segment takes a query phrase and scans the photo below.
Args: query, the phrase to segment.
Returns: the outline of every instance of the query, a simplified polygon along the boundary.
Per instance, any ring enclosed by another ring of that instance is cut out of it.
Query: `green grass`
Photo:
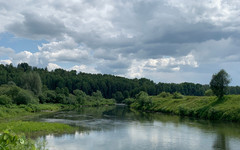
[[[152,105],[145,110],[146,111],[161,112],[168,113],[185,116],[189,116],[199,118],[214,120],[236,121],[239,122],[240,120],[240,95],[228,95],[221,99],[217,99],[217,97],[213,96],[185,96],[181,99],[174,99],[171,97],[162,98],[157,96],[152,96]],[[138,105],[134,103],[130,106],[133,107]]]
[[[48,112],[52,112],[66,109],[70,107],[71,106],[59,104],[32,104],[30,105],[7,105],[9,106],[0,105],[0,122],[4,121],[13,120],[21,120],[22,118],[31,116],[38,115]]]
[[[75,127],[73,127],[65,124],[57,123],[39,122],[27,121],[15,121],[11,122],[8,122],[0,123],[0,131],[5,131],[3,130],[9,129],[14,132],[17,133],[24,133],[27,135],[45,134],[53,134],[70,133],[75,131],[78,129]]]

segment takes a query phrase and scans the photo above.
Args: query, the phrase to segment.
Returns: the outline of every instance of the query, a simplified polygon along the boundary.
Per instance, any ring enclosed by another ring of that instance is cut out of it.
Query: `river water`
[[[158,113],[143,113],[130,111],[127,107],[121,106],[114,107],[84,108],[74,111],[60,112],[43,116],[35,119],[47,122],[58,122],[80,127],[74,134],[52,135],[48,135],[41,137],[47,141],[47,148],[50,150],[240,150],[240,124],[234,123],[212,122],[204,120],[198,120],[185,117],[186,118]]]

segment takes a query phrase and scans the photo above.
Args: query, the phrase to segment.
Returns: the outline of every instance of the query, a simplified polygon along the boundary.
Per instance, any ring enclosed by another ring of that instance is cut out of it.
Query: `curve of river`
[[[36,120],[48,122],[58,122],[80,127],[78,132],[77,130],[74,134],[52,135],[47,135],[43,137],[47,142],[47,148],[50,150],[240,150],[240,123],[234,123],[212,122],[204,120],[199,120],[188,118],[183,118],[176,116],[168,115],[157,113],[154,114],[150,113],[143,113],[130,111],[127,107],[121,106],[117,106],[115,107],[83,108],[75,111],[60,112],[47,115],[34,119]]]

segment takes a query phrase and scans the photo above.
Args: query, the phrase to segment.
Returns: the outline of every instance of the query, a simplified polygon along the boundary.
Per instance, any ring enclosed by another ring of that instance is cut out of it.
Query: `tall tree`
[[[221,98],[225,95],[223,94],[226,94],[228,85],[230,82],[231,81],[229,75],[226,71],[222,69],[223,70],[220,70],[217,74],[213,74],[212,79],[210,82],[210,87],[215,95],[219,98]]]
[[[38,73],[36,72],[30,72],[28,73],[24,73],[22,76],[22,80],[21,78],[22,83],[22,87],[25,89],[26,89],[30,90],[34,92],[34,94],[38,95],[42,93],[41,92],[42,84],[41,79]]]

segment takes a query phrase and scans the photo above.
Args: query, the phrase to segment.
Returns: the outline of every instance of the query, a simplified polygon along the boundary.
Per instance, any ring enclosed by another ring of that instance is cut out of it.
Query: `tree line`
[[[33,67],[25,63],[20,63],[16,67],[11,64],[9,65],[0,65],[0,85],[10,83],[15,84],[21,88],[30,90],[41,99],[45,101],[49,100],[44,98],[45,95],[53,95],[53,99],[54,98],[59,100],[60,97],[56,98],[56,94],[61,94],[62,97],[67,96],[70,94],[74,94],[74,90],[79,90],[83,92],[87,95],[91,95],[95,92],[99,91],[103,98],[109,99],[114,98],[117,102],[121,102],[125,99],[131,97],[135,97],[139,92],[143,91],[150,95],[157,95],[162,92],[166,92],[173,93],[178,92],[184,95],[203,96],[205,92],[210,88],[209,85],[196,84],[187,82],[178,84],[174,83],[155,83],[151,80],[145,78],[137,79],[129,79],[127,78],[104,74],[94,74],[79,72],[78,74],[76,70],[68,71],[61,69],[56,69],[52,71],[48,71],[47,68],[41,68]],[[228,88],[227,94],[240,94],[240,86],[233,86]],[[54,96],[53,91],[55,92],[55,96]]]

